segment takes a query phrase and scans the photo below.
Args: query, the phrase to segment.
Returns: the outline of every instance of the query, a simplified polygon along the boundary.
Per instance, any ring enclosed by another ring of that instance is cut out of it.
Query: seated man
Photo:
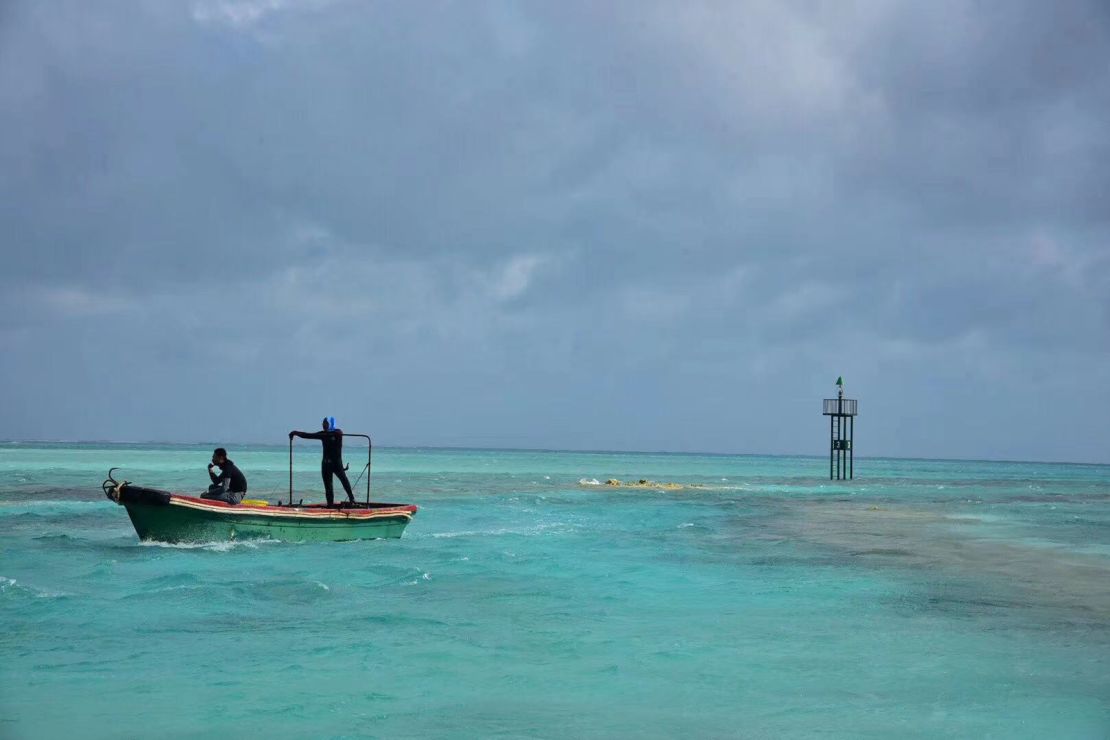
[[[225,448],[218,448],[213,452],[212,460],[208,465],[208,472],[212,483],[207,492],[200,498],[226,501],[230,504],[238,504],[243,498],[247,491],[247,482],[244,475],[228,457]],[[213,474],[213,467],[219,467],[221,472],[219,476]]]

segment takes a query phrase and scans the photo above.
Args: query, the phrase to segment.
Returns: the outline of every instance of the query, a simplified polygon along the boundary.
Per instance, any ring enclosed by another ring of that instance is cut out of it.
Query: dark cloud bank
[[[382,443],[821,454],[826,444],[819,403],[842,373],[861,404],[857,443],[862,454],[1110,461],[1110,14],[1105,3],[367,3],[282,0],[200,0],[190,3],[14,2],[0,7],[0,341],[0,438],[273,440],[330,412]]]

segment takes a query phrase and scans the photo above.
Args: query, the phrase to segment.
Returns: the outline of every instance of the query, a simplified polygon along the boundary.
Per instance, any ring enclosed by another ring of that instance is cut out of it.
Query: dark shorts
[[[209,487],[208,491],[201,496],[202,499],[213,500],[220,500],[233,505],[239,504],[245,495],[245,492],[231,491],[225,491],[222,485],[218,484],[214,484]]]

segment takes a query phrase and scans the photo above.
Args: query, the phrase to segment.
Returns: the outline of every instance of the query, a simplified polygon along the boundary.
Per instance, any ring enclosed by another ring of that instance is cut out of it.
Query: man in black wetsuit
[[[208,465],[208,471],[212,484],[206,493],[202,494],[201,498],[225,501],[230,504],[238,504],[243,498],[247,491],[247,482],[244,475],[228,457],[225,448],[217,448],[214,452],[211,461]],[[220,476],[213,473],[213,467],[220,467]]]
[[[344,489],[351,504],[355,502],[351,486],[345,471],[342,454],[343,431],[337,428],[334,417],[327,417],[323,419],[321,432],[311,433],[299,431],[289,431],[289,438],[300,437],[306,439],[316,439],[322,441],[323,453],[321,470],[328,507],[333,505],[333,475],[338,477]]]

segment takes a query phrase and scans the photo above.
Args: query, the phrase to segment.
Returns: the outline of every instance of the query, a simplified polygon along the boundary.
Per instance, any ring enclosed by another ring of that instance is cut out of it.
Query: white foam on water
[[[497,536],[508,535],[537,536],[545,534],[550,530],[577,528],[578,525],[561,522],[541,524],[531,527],[517,528],[500,528],[488,530],[468,530],[449,532],[438,532],[425,535],[434,538],[449,538],[479,536]]]
[[[257,539],[253,540],[237,540],[202,542],[191,542],[171,543],[155,541],[140,541],[139,546],[163,549],[190,550],[203,550],[215,552],[229,552],[239,548],[252,549],[258,549],[259,546],[269,544],[282,544],[283,541],[274,539]]]
[[[200,590],[206,586],[196,584],[181,584],[179,585],[169,586],[152,590],[146,593],[165,593],[179,591],[187,591]]]
[[[15,579],[0,576],[0,593],[13,592],[20,592],[29,594],[35,598],[61,598],[71,595],[67,593],[51,591],[21,584]]]
[[[581,478],[578,482],[579,485],[599,486],[603,484],[598,480],[599,479],[594,478]]]

